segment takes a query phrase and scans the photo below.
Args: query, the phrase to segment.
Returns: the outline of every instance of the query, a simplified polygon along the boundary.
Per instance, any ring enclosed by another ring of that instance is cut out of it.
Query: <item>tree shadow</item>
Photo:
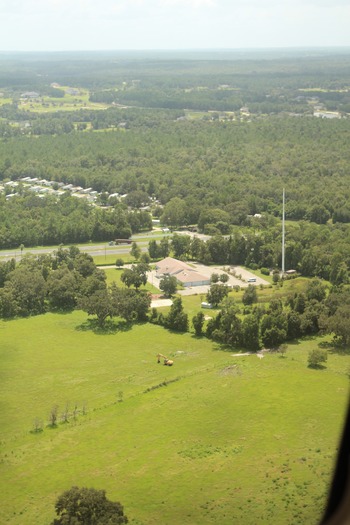
[[[189,334],[189,332],[187,331],[183,331],[177,330],[170,328],[168,328],[163,325],[157,325],[160,326],[164,326],[162,327],[170,333],[176,335],[182,335],[184,336]]]
[[[112,319],[106,320],[103,326],[99,325],[98,320],[96,319],[87,319],[86,321],[76,327],[75,330],[85,332],[91,331],[95,334],[100,335],[111,335],[115,334],[119,332],[126,332],[132,329],[132,323],[129,323],[123,320],[116,321]]]
[[[50,310],[49,309],[49,313],[60,315],[69,315],[77,309],[74,307],[73,307],[69,309],[57,308]]]
[[[349,356],[350,354],[350,347],[348,346],[339,345],[335,344],[330,344],[330,345],[328,348],[327,346],[329,354],[334,354],[342,356]]]
[[[288,347],[297,346],[301,344],[303,342],[299,339],[294,339],[292,340],[287,340],[286,342],[288,345]]]
[[[213,346],[213,351],[217,351],[228,352],[232,353],[233,352],[240,353],[241,350],[243,354],[244,352],[245,354],[246,350],[238,349],[234,347],[227,344],[221,343],[214,343]]]
[[[191,338],[198,340],[202,339],[206,339],[207,341],[207,339],[204,333],[200,335],[197,335],[192,333],[191,336]]]
[[[322,371],[327,369],[327,366],[320,364],[317,364],[313,365],[308,365],[309,370],[310,369]]]
[[[334,344],[328,341],[320,341],[322,342],[318,343],[318,347],[321,348],[326,349],[330,349],[334,347]]]
[[[334,336],[333,340],[331,341],[321,341],[318,345],[319,348],[327,349],[330,354],[344,355],[349,355],[350,353],[350,347],[349,345],[345,345],[338,337],[338,339]]]

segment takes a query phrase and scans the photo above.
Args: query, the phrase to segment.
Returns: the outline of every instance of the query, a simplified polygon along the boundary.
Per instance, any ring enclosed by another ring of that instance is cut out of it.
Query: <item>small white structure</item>
[[[212,304],[207,302],[202,302],[201,305],[202,308],[212,309]]]

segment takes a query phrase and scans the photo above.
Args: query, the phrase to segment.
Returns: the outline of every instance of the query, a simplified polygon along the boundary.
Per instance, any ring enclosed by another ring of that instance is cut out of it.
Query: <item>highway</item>
[[[107,243],[93,244],[78,244],[76,245],[80,250],[93,256],[103,256],[130,253],[131,245],[119,245],[109,246],[108,241]],[[0,250],[0,261],[5,261],[13,258],[18,261],[26,254],[50,254],[57,250],[60,246],[55,246],[51,247],[42,247],[24,248],[22,252],[18,246],[16,249]],[[171,238],[171,234],[164,234],[159,231],[155,230],[151,232],[132,236],[132,241],[136,241],[142,252],[147,252],[149,240],[154,239],[158,240],[164,236]],[[67,248],[73,244],[63,245],[63,248]]]
[[[123,254],[130,253],[131,245],[119,245],[109,246],[108,242],[104,243],[96,244],[78,244],[76,245],[80,250],[93,256],[102,256]],[[59,246],[46,247],[23,248],[22,254],[19,247],[0,251],[0,261],[5,261],[13,258],[18,261],[26,254],[50,254],[57,250]],[[142,252],[147,251],[149,241],[153,239],[158,241],[163,237],[168,237],[171,241],[172,233],[164,233],[160,230],[154,230],[150,232],[138,234],[132,236],[132,241],[136,241]],[[211,237],[209,236],[188,231],[179,231],[174,233],[188,235],[192,237],[196,237],[206,241]],[[62,245],[65,249],[73,244]]]

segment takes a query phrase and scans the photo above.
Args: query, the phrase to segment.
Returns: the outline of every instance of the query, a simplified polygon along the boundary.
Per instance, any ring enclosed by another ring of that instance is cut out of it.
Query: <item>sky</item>
[[[0,51],[44,51],[99,50],[237,49],[258,48],[350,46],[350,0],[114,0],[0,0]]]

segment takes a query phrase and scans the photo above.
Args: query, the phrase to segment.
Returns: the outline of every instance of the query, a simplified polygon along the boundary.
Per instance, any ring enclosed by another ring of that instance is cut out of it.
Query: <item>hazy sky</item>
[[[0,50],[26,50],[30,51],[73,50],[165,49],[251,48],[265,47],[350,46],[350,0],[113,0],[0,0]]]

